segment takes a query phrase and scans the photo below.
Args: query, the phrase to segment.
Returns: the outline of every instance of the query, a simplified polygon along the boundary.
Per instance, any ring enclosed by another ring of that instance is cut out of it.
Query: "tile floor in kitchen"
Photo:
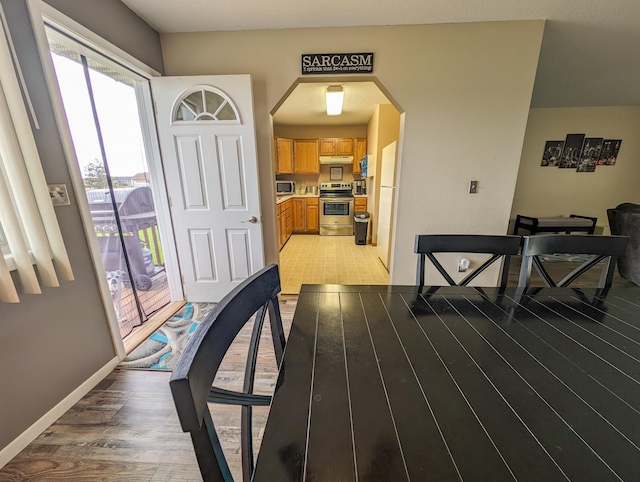
[[[292,235],[286,244],[280,252],[280,275],[283,294],[298,294],[302,284],[389,284],[389,274],[377,255],[376,248],[370,244],[364,245],[356,245],[353,236]]]

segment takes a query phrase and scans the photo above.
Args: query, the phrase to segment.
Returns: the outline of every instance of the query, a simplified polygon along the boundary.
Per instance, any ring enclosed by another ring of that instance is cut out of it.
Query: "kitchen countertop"
[[[277,205],[287,200],[287,199],[298,198],[318,198],[320,194],[292,194],[288,195],[278,195],[276,198],[276,203]],[[367,195],[354,195],[354,198],[367,198]]]
[[[292,194],[288,195],[278,195],[276,198],[276,204],[280,204],[288,199],[299,198],[317,198],[320,196],[317,194]]]

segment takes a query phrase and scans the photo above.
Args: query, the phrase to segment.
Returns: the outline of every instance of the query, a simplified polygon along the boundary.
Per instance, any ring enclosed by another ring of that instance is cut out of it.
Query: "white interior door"
[[[227,76],[163,77],[153,79],[152,84],[157,110],[159,136],[171,206],[176,241],[186,300],[200,302],[217,302],[235,286],[264,266],[263,238],[262,233],[251,78],[248,74]]]

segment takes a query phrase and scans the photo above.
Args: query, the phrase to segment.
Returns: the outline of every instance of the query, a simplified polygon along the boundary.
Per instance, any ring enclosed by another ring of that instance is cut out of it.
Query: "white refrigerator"
[[[389,265],[390,251],[390,239],[391,235],[393,206],[395,198],[395,176],[396,154],[397,143],[395,141],[383,148],[381,160],[381,170],[379,196],[378,223],[377,236],[377,254],[387,269],[390,269]]]

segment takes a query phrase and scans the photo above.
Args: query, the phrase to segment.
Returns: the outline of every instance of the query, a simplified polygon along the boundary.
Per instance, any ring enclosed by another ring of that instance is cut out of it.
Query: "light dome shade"
[[[342,109],[344,97],[344,93],[341,86],[331,86],[327,88],[326,95],[326,107],[327,115],[339,115],[342,113]]]

